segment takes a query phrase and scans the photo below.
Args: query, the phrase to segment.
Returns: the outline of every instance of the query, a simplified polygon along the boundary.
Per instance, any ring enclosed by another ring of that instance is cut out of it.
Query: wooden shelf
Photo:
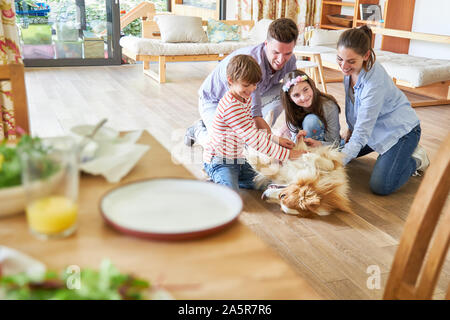
[[[326,29],[332,29],[337,30],[346,29],[350,29],[342,26],[341,26],[333,24],[323,24],[322,23],[321,28]]]
[[[349,2],[333,1],[323,1],[323,4],[334,5],[339,6],[343,6],[354,7],[355,5],[355,3],[353,2]]]
[[[384,23],[384,22],[371,21],[365,20],[357,20],[356,22],[359,24],[367,24],[367,25],[383,27]]]

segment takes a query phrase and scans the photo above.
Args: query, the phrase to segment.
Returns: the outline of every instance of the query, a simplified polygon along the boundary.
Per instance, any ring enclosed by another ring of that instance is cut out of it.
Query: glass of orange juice
[[[19,151],[22,168],[22,180],[25,190],[27,203],[26,208],[27,221],[31,233],[42,239],[61,238],[71,235],[77,229],[79,179],[76,142],[70,137],[42,138],[31,146],[26,146]]]

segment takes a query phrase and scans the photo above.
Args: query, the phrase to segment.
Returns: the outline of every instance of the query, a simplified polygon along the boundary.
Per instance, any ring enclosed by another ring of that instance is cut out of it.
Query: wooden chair
[[[450,133],[449,133],[427,171],[412,204],[394,260],[384,294],[384,299],[431,299],[436,284],[449,247],[450,233],[450,207],[442,212],[449,193],[450,185]],[[450,286],[446,298],[450,300]]]
[[[15,123],[16,127],[21,127],[26,133],[30,133],[30,128],[29,123],[27,101],[27,97],[25,87],[24,72],[24,68],[23,64],[8,64],[6,65],[0,65],[0,81],[10,81],[11,85],[11,97],[13,104],[14,109]]]

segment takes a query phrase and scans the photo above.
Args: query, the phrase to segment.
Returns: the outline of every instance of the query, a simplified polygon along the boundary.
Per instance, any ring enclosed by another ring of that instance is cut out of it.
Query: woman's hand
[[[344,138],[346,143],[349,141],[352,135],[352,131],[349,129],[348,128],[346,134]]]
[[[322,142],[319,141],[311,138],[304,138],[304,142],[308,145],[306,146],[313,147],[318,147],[322,146]]]

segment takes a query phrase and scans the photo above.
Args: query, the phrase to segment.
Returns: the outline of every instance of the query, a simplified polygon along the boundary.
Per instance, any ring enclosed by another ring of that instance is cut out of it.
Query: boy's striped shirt
[[[251,97],[245,103],[238,100],[228,91],[219,102],[213,122],[211,132],[209,132],[209,141],[204,152],[204,161],[209,163],[213,156],[221,158],[232,159],[244,158],[243,151],[245,144],[262,153],[266,154],[270,157],[283,161],[289,158],[290,151],[287,149],[271,141],[271,135],[262,130],[258,130],[255,125],[251,115]]]

